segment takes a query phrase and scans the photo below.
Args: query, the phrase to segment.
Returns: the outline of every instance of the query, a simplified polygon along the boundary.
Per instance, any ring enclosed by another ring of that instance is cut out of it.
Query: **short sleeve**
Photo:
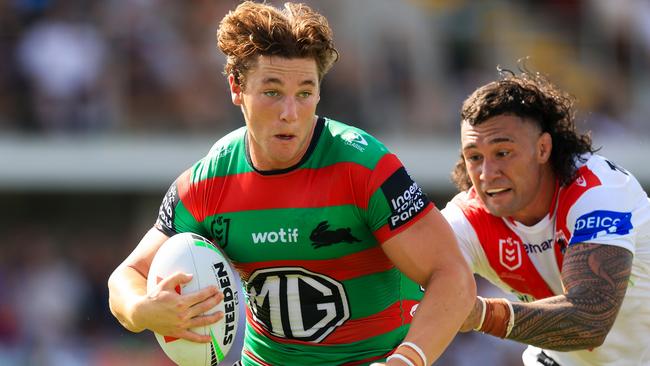
[[[191,194],[190,171],[188,170],[179,176],[169,188],[163,199],[159,209],[158,217],[155,223],[154,227],[169,237],[178,233],[187,232],[195,233],[206,237],[210,234],[204,228],[202,224],[194,217],[188,207],[196,207],[192,200],[196,195]]]
[[[567,212],[566,225],[571,235],[569,245],[584,242],[589,242],[619,246],[634,252],[636,238],[638,231],[649,219],[650,206],[646,193],[632,174],[600,156],[595,156],[586,164],[589,170],[598,176],[600,184],[590,188],[577,198]]]
[[[392,154],[386,154],[379,161],[371,175],[369,186],[368,224],[381,244],[398,233],[404,230],[424,216],[433,206],[426,195],[419,186],[411,177],[397,157]]]

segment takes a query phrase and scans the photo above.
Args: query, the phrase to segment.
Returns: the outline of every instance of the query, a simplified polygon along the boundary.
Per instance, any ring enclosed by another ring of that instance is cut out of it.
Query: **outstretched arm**
[[[597,347],[603,343],[616,318],[624,297],[631,272],[633,254],[621,247],[588,243],[569,246],[563,265],[562,279],[566,290],[564,295],[546,299],[527,304],[523,303],[513,304],[516,321],[509,338],[521,342],[544,348],[565,351]]]
[[[604,341],[615,320],[624,298],[630,276],[633,256],[631,252],[621,247],[591,243],[582,243],[569,246],[564,259],[562,277],[565,294],[528,303],[517,302],[512,304],[514,311],[514,324],[507,338],[524,343],[547,349],[566,351],[594,348],[600,346]],[[477,301],[471,314],[466,321],[461,330],[468,330],[478,326],[483,303]],[[491,299],[487,299],[487,307],[491,306]]]

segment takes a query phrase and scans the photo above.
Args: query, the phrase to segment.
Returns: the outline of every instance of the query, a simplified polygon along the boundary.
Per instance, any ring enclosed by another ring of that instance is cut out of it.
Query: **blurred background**
[[[164,192],[177,175],[206,153],[215,140],[244,123],[240,111],[231,104],[223,71],[224,58],[216,49],[215,34],[220,18],[239,1],[103,0],[0,0],[0,303],[0,365],[170,365],[150,332],[134,335],[121,328],[107,308],[106,278],[153,224]],[[462,100],[478,86],[497,77],[496,65],[515,69],[519,58],[529,56],[529,68],[543,73],[577,97],[579,129],[590,130],[602,153],[633,172],[647,189],[650,185],[650,169],[647,165],[650,102],[650,2],[646,0],[483,0],[315,0],[306,2],[328,17],[342,58],[324,80],[318,113],[363,128],[381,139],[400,156],[411,173],[441,209],[455,191],[448,176],[458,155],[459,110]],[[459,335],[438,365],[520,365],[521,345],[477,334]],[[480,292],[500,296],[500,292],[480,280]]]

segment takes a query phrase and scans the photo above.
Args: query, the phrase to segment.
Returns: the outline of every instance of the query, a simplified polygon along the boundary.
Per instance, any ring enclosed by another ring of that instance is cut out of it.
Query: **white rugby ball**
[[[220,250],[207,239],[199,235],[191,233],[182,233],[173,236],[163,243],[155,255],[150,268],[147,281],[147,289],[150,290],[162,280],[177,271],[194,274],[192,280],[182,287],[177,287],[176,291],[181,294],[192,293],[211,285],[216,285],[224,295],[224,300],[206,313],[221,311],[225,314],[220,321],[209,326],[197,327],[190,330],[203,335],[211,335],[211,343],[198,343],[154,333],[157,340],[168,357],[180,366],[214,366],[221,362],[229,352],[235,340],[239,321],[238,290],[234,274],[228,260]]]

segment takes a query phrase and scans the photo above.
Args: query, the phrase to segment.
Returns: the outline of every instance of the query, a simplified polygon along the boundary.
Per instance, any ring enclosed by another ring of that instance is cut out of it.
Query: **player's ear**
[[[229,74],[228,79],[231,95],[232,103],[237,106],[241,106],[242,96],[242,88],[241,86],[233,74]]]
[[[552,137],[548,132],[544,132],[539,136],[537,143],[537,158],[540,163],[546,163],[550,159],[552,148]]]

